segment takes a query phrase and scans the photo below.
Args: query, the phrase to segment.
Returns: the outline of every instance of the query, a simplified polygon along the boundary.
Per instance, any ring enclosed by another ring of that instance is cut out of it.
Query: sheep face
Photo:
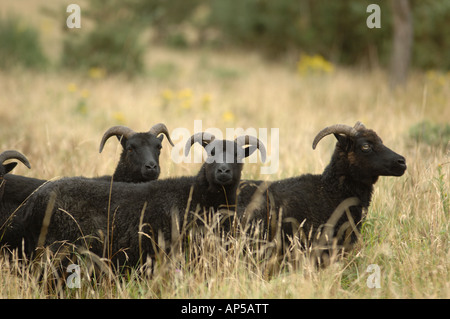
[[[148,132],[142,133],[137,133],[128,127],[122,126],[113,126],[104,133],[100,145],[99,152],[102,152],[104,146],[107,140],[112,136],[116,136],[119,140],[123,148],[122,154],[114,175],[114,180],[122,182],[130,182],[134,183],[145,182],[157,179],[160,173],[159,161],[160,149],[162,148],[161,143],[164,137],[159,134],[164,134],[172,146],[174,145],[170,137],[167,127],[162,123],[158,123],[151,128]]]
[[[125,171],[126,178],[134,182],[144,182],[154,180],[158,178],[160,173],[159,158],[162,146],[163,135],[157,137],[149,133],[137,133],[129,138],[122,138],[121,142],[123,149],[120,161],[116,171],[116,173],[121,170]]]
[[[186,143],[185,148],[185,155],[187,156],[192,145],[197,142],[203,146],[207,153],[207,157],[205,163],[203,164],[201,172],[204,172],[209,186],[209,190],[215,190],[220,189],[226,186],[237,187],[240,180],[243,163],[243,158],[250,156],[258,148],[261,153],[261,158],[264,163],[266,154],[264,145],[255,137],[249,136],[240,136],[233,141],[223,140],[215,140],[214,135],[204,132],[194,134]]]
[[[337,149],[341,156],[345,158],[351,175],[356,180],[367,180],[376,181],[379,176],[402,176],[407,168],[406,161],[404,157],[396,153],[384,145],[382,141],[374,131],[366,129],[357,131],[359,132],[353,137],[334,134],[338,140]]]
[[[243,165],[242,161],[245,156],[243,148],[238,146],[235,142],[229,141],[215,140],[204,147],[208,155],[205,165],[206,176],[210,187],[217,187],[235,184],[240,180]]]

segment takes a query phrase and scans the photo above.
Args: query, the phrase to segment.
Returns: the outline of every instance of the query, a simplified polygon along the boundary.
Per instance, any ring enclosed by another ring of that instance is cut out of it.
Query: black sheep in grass
[[[123,149],[120,158],[119,162],[112,177],[115,182],[129,182],[134,183],[145,182],[157,179],[160,173],[159,159],[160,151],[162,147],[161,143],[164,136],[159,134],[165,134],[171,146],[174,146],[167,128],[164,124],[160,123],[155,125],[147,132],[137,133],[129,128],[124,126],[116,126],[112,127],[105,132],[102,138],[100,145],[99,152],[102,152],[105,144],[108,139],[113,136],[117,137],[121,143]],[[102,179],[111,179],[111,176],[103,176]]]
[[[328,127],[319,132],[313,143],[313,150],[322,138],[333,133],[337,140],[336,146],[330,162],[321,175],[307,174],[270,183],[264,183],[260,181],[247,181],[242,183],[238,201],[238,215],[247,220],[257,220],[262,223],[269,239],[273,239],[277,231],[277,226],[280,225],[285,238],[296,234],[303,245],[309,245],[313,242],[327,246],[333,245],[333,239],[339,239],[334,244],[349,246],[356,240],[355,228],[359,231],[363,218],[363,214],[368,208],[371,201],[374,185],[380,176],[402,176],[406,169],[406,163],[405,158],[386,147],[376,133],[359,122],[353,127],[338,124]]]
[[[149,181],[157,179],[160,173],[159,158],[163,136],[158,134],[166,134],[170,144],[173,145],[167,128],[164,124],[160,123],[155,125],[147,132],[137,133],[125,126],[116,126],[112,127],[106,131],[100,144],[100,152],[102,152],[105,142],[112,136],[116,136],[121,142],[123,149],[120,159],[113,176],[113,180],[119,182],[127,182],[136,183]],[[12,174],[5,174],[4,179],[8,186],[5,190],[5,198],[10,199],[18,206],[36,189],[43,184],[47,180],[26,177]],[[111,176],[103,176],[96,179],[111,180]]]
[[[38,187],[45,181],[42,180],[18,176],[17,179],[20,183],[9,181],[6,177],[11,170],[15,168],[18,162],[13,162],[6,164],[2,164],[9,159],[16,159],[23,163],[26,167],[31,168],[29,161],[23,154],[13,150],[5,151],[0,154],[0,246],[10,241],[14,241],[16,240],[14,236],[7,231],[12,219],[11,215],[18,206]]]
[[[93,178],[100,180],[111,181],[111,177],[115,182],[123,182],[136,183],[145,182],[157,179],[160,173],[159,157],[162,146],[163,134],[167,137],[169,143],[173,146],[167,127],[163,123],[158,123],[147,132],[138,133],[127,127],[123,126],[114,126],[108,129],[104,134],[101,141],[99,150],[101,153],[106,142],[110,137],[115,136],[119,139],[123,148],[120,158],[113,176],[104,176]],[[0,213],[8,223],[1,223],[2,230],[12,234],[20,231],[14,229],[18,224],[14,222],[14,212],[28,197],[34,191],[43,184],[47,180],[33,178],[11,174],[5,174],[3,183],[8,185],[2,188],[4,195],[2,200],[4,204],[0,208]],[[0,244],[7,244],[13,247],[18,245],[9,241],[11,236],[3,236]]]
[[[17,151],[11,150],[7,150],[9,151],[5,151],[0,154],[0,199],[3,199],[4,192],[6,187],[6,181],[4,180],[4,176],[15,168],[17,164],[17,162],[13,162],[6,164],[3,163],[6,161],[12,159],[17,159],[23,163],[26,167],[31,168],[30,164],[28,160],[24,155]]]
[[[100,144],[100,152],[102,151],[107,139],[115,135],[121,142],[123,149],[120,159],[113,176],[113,180],[119,182],[127,182],[136,183],[149,181],[157,179],[160,173],[159,158],[163,136],[158,134],[165,134],[173,147],[167,127],[164,124],[160,123],[153,126],[148,132],[138,133],[124,126],[116,126],[112,127],[106,131]],[[2,177],[8,186],[3,188],[4,193],[4,197],[8,202],[9,206],[16,208],[35,190],[45,182],[46,180],[11,174],[6,174],[17,164],[11,163],[12,167]],[[96,179],[111,180],[111,176],[103,176]]]
[[[120,140],[123,148],[120,158],[113,176],[113,180],[119,182],[129,182],[134,183],[145,182],[157,179],[160,173],[159,157],[163,138],[163,134],[167,136],[169,143],[173,146],[167,127],[163,123],[155,124],[148,132],[137,133],[125,126],[116,126],[112,127],[105,132],[101,141],[99,150],[101,153],[106,142],[110,137],[115,136]],[[12,201],[12,204],[20,205],[33,191],[43,184],[47,180],[26,177],[12,174],[5,174],[4,179],[8,186],[5,190],[5,198]],[[103,176],[95,179],[111,180],[111,176]]]
[[[47,184],[34,194],[18,213],[24,217],[26,245],[29,254],[37,247],[48,246],[56,252],[63,241],[87,248],[97,255],[110,258],[114,264],[122,264],[136,265],[139,261],[155,254],[155,244],[160,243],[159,238],[164,238],[164,242],[170,243],[184,225],[190,225],[199,214],[224,207],[234,207],[236,202],[236,193],[243,166],[243,159],[259,148],[263,161],[265,157],[265,147],[256,137],[244,136],[238,137],[235,141],[215,140],[213,135],[206,133],[194,134],[186,144],[186,154],[195,142],[200,142],[207,152],[208,157],[196,176],[172,178],[137,184],[123,183],[109,183],[105,181],[82,178],[66,178]],[[47,206],[53,195],[55,200],[51,205],[51,219],[47,226],[44,222]],[[41,233],[46,233],[45,239],[40,237]],[[173,221],[178,220],[178,227]]]

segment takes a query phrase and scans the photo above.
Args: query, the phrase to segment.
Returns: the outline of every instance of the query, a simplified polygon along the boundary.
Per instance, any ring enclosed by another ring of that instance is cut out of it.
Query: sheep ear
[[[116,135],[117,138],[121,144],[123,149],[126,149],[127,139],[125,136],[120,135]]]
[[[158,139],[162,142],[164,138],[164,136],[162,133],[161,135],[156,138]]]
[[[258,148],[258,146],[256,145],[251,145],[249,146],[244,148],[244,147],[242,148],[244,152],[244,154],[243,158],[245,158],[253,154]],[[265,148],[262,146],[259,147],[261,155],[261,161],[264,163],[266,161],[266,157]]]
[[[334,135],[338,141],[339,145],[340,143],[341,148],[347,151],[349,150],[352,144],[352,139],[349,137],[345,135],[342,135],[334,133]]]
[[[240,136],[235,139],[235,141],[244,151],[245,156],[243,158],[250,156],[256,149],[260,149],[261,161],[265,163],[266,157],[266,150],[264,145],[260,140],[255,137],[247,135],[245,136]],[[246,148],[242,148],[246,145],[250,145]]]
[[[3,165],[5,169],[5,173],[7,173],[11,171],[16,167],[17,163],[18,162],[13,162]]]
[[[257,146],[255,145],[251,145],[249,146],[244,148],[243,146],[244,154],[244,158],[248,157],[248,156],[252,155],[257,148]]]

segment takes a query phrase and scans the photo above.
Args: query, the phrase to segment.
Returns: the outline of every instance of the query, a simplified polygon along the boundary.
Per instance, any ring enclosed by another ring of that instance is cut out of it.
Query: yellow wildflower
[[[89,90],[85,89],[83,89],[80,93],[81,97],[84,98],[88,98],[90,94]]]
[[[201,103],[204,108],[205,108],[209,107],[212,98],[211,95],[206,93],[207,94],[204,94],[201,100]]]
[[[112,114],[112,118],[117,122],[122,125],[125,124],[126,120],[124,114],[121,112],[115,112]]]
[[[332,73],[334,70],[334,65],[330,62],[326,60],[320,55],[315,55],[311,56],[307,55],[302,55],[302,56],[297,65],[297,69],[300,74],[303,75],[310,73]]]
[[[178,90],[177,97],[179,99],[180,105],[182,109],[190,109],[192,105],[192,101],[193,93],[191,89],[186,88],[179,91]]]
[[[88,72],[90,78],[96,79],[100,79],[104,78],[106,74],[106,70],[104,68],[96,67],[91,67]]]
[[[162,91],[161,95],[163,99],[163,100],[168,102],[174,99],[174,93],[173,91],[169,89],[166,89]]]
[[[188,99],[192,98],[193,95],[192,90],[188,89],[183,89],[178,92],[178,98],[182,100],[183,99]]]
[[[185,99],[181,101],[181,105],[180,103],[182,109],[190,109],[192,105],[191,100],[192,99]]]
[[[235,120],[235,116],[233,112],[229,111],[225,111],[222,115],[222,119],[227,122],[231,122]]]
[[[67,87],[67,90],[71,93],[73,93],[77,91],[78,89],[77,85],[73,83],[69,83]]]

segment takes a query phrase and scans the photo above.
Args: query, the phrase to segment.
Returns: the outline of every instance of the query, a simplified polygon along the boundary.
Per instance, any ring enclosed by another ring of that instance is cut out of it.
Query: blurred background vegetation
[[[146,70],[143,57],[146,48],[153,43],[162,44],[181,49],[192,47],[204,47],[220,49],[230,48],[256,51],[268,59],[298,58],[300,54],[319,55],[336,65],[355,66],[366,68],[388,68],[392,49],[393,22],[391,0],[369,0],[365,1],[345,0],[336,1],[322,0],[178,0],[114,0],[108,1],[92,0],[81,3],[82,29],[69,29],[64,25],[69,14],[65,12],[67,4],[62,3],[47,5],[45,9],[49,16],[58,17],[63,34],[61,55],[51,64],[72,69],[87,68],[105,68],[109,73],[124,72],[129,75],[137,75]],[[411,67],[418,69],[450,70],[450,0],[411,0],[409,4],[413,20],[414,35],[411,56]],[[39,43],[39,30],[19,19],[7,19],[3,13],[0,23],[0,66],[4,68],[13,64],[22,64],[27,67],[38,67],[47,66],[48,59]],[[365,23],[369,14],[365,11],[370,3],[377,3],[381,9],[381,28],[369,29]]]
[[[24,23],[20,18],[14,17],[8,17],[8,18],[0,20],[0,68],[5,69],[19,65],[35,69],[42,69],[47,65],[48,61],[42,49],[42,45],[39,41],[39,34],[38,30]]]
[[[380,178],[363,233],[362,247],[341,264],[319,273],[305,269],[287,261],[282,273],[268,281],[261,262],[247,259],[243,254],[204,257],[205,265],[174,279],[173,266],[158,278],[133,284],[134,279],[97,285],[91,290],[71,291],[67,295],[116,298],[136,297],[201,298],[299,298],[430,298],[450,296],[448,262],[450,122],[450,0],[67,0],[4,0],[0,6],[0,149],[17,149],[31,159],[33,170],[19,165],[13,173],[47,179],[62,176],[100,176],[112,173],[120,155],[120,144],[111,142],[98,154],[98,144],[104,131],[114,125],[125,125],[141,132],[157,122],[166,123],[170,130],[184,128],[196,132],[195,119],[204,121],[203,128],[279,128],[279,143],[273,142],[271,133],[268,154],[279,150],[279,171],[270,177],[259,174],[260,165],[246,165],[242,178],[274,180],[323,170],[332,151],[332,137],[313,153],[310,140],[321,127],[335,123],[352,124],[359,120],[379,133],[385,143],[407,158],[408,170],[403,178]],[[398,13],[393,3],[407,3],[413,26],[413,43],[408,48],[410,55],[408,84],[398,89],[389,87]],[[29,298],[57,296],[48,292],[46,285],[38,286],[32,275],[21,266],[17,273],[0,261],[0,296]],[[193,175],[201,164],[178,163],[166,160],[160,177]],[[382,289],[366,289],[367,266],[377,262],[382,269]],[[73,2],[81,7],[81,29],[68,29],[66,8]],[[381,9],[381,29],[368,29],[366,6],[378,3]],[[164,142],[161,158],[169,159],[173,149]],[[177,145],[184,137],[171,136]],[[207,244],[214,252],[218,247]]]

